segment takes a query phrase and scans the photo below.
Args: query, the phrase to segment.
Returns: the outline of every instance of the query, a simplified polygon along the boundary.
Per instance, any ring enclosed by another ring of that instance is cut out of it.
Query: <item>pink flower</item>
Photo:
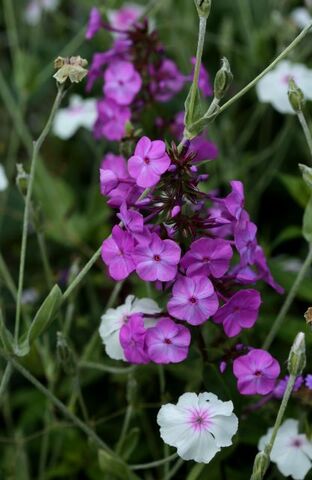
[[[163,318],[158,321],[156,326],[149,329],[146,333],[146,338],[145,338],[148,355],[152,361],[159,364],[176,363],[183,361],[187,357],[189,345],[190,345],[191,337],[189,330],[185,327],[177,324],[169,318]]]
[[[138,19],[142,13],[143,9],[141,6],[133,4],[127,5],[115,11],[109,11],[107,12],[110,22],[111,26],[118,30],[125,31],[129,29]]]
[[[184,87],[185,78],[178,69],[176,65],[173,61],[165,58],[157,68],[153,64],[150,68],[150,75],[152,79],[151,84],[151,91],[155,99],[160,102],[166,102],[169,100]]]
[[[132,257],[134,246],[134,241],[131,234],[122,230],[117,224],[112,231],[112,236],[103,242],[101,254],[104,263],[108,266],[110,275],[116,281],[122,280],[128,277],[135,269],[135,264]]]
[[[223,276],[229,268],[229,264],[233,254],[231,246],[229,242],[222,239],[200,238],[192,243],[189,251],[184,256],[182,259],[181,264],[186,271],[188,276],[199,275],[203,275],[212,276],[216,278],[219,278]]]
[[[242,290],[237,292],[221,307],[219,309],[213,318],[214,322],[218,324],[223,324],[224,331],[228,337],[232,337],[238,335],[243,328],[251,328],[255,323],[257,319],[259,310],[261,303],[261,297],[259,291],[252,289],[247,290]]]
[[[103,158],[101,165],[100,172],[100,179],[101,195],[108,195],[112,190],[116,188],[121,181],[128,181],[129,177],[127,169],[126,160],[122,156],[109,153]]]
[[[89,40],[93,38],[96,33],[102,28],[103,24],[100,11],[96,8],[95,7],[91,9],[91,10],[87,27],[86,38],[87,39]]]
[[[104,88],[104,92],[107,97],[115,101],[119,105],[125,106],[131,104],[134,98],[139,91],[142,85],[142,81],[140,75],[135,69],[132,63],[125,61],[114,61],[107,69],[104,76],[105,81]]]
[[[218,310],[218,300],[214,290],[214,288],[210,280],[203,276],[195,276],[193,277],[184,277],[178,278],[173,287],[173,296],[169,301],[167,306],[169,314],[178,319],[184,320],[193,325],[198,325],[203,323]]]
[[[144,320],[141,314],[133,314],[130,318],[126,324],[121,327],[119,338],[122,347],[124,351],[125,357],[129,362],[136,364],[145,364],[149,362],[149,358],[144,349],[144,344],[145,340],[146,330],[144,326]]]
[[[109,140],[116,141],[121,140],[125,133],[125,126],[127,121],[130,120],[131,114],[129,107],[119,105],[109,98],[98,101],[97,107],[98,111],[98,118],[94,127],[94,134],[96,138],[106,137]]]
[[[238,381],[237,385],[239,392],[243,395],[254,395],[256,394],[265,395],[273,391],[275,386],[276,380],[280,373],[280,367],[278,361],[271,356],[268,352],[260,349],[254,349],[247,354],[235,359],[233,365],[233,372]]]
[[[154,281],[158,280],[166,282],[174,279],[177,272],[177,266],[180,260],[181,250],[179,246],[172,240],[163,240],[155,233],[151,234],[149,243],[143,244],[145,245],[139,244],[134,251],[134,258],[136,265],[136,271],[140,278],[147,281]]]
[[[147,137],[143,136],[139,141],[136,146],[134,154],[128,161],[128,170],[131,177],[135,178],[138,186],[145,188],[150,187],[158,183],[161,175],[168,169],[171,162],[166,150],[165,142],[158,140],[152,141]]]

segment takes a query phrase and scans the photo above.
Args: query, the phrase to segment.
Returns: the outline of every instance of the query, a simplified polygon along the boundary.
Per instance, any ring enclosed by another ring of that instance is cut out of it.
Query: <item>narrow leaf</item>
[[[305,239],[306,239],[308,243],[312,243],[312,196],[305,210],[303,221],[303,235]]]

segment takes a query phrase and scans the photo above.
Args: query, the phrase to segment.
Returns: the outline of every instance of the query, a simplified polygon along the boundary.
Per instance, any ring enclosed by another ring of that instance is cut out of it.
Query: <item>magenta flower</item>
[[[181,74],[176,65],[173,61],[168,59],[163,59],[159,67],[155,67],[153,64],[150,68],[150,75],[152,79],[150,86],[151,92],[156,101],[162,102],[166,102],[183,89],[186,78]]]
[[[310,390],[312,390],[312,376],[311,374],[307,374],[309,375],[306,375],[305,382],[305,386]]]
[[[94,129],[94,134],[96,138],[100,138],[105,137],[109,140],[116,141],[121,140],[125,133],[125,126],[127,121],[130,120],[131,114],[129,107],[119,105],[110,99],[104,99],[97,102],[97,106],[98,112],[98,118],[95,124]]]
[[[193,277],[180,277],[175,283],[172,290],[173,296],[169,301],[167,306],[169,314],[178,319],[184,320],[193,325],[198,325],[204,322],[218,310],[218,300],[214,290],[214,288],[210,280],[203,276],[195,276]]]
[[[240,255],[242,264],[244,265],[249,264],[253,264],[257,245],[256,232],[257,234],[257,226],[249,220],[249,216],[247,212],[243,210],[241,213],[240,218],[235,227],[234,230],[235,245]]]
[[[91,9],[91,10],[88,22],[86,34],[86,39],[90,40],[91,39],[92,39],[97,32],[102,28],[102,20],[100,11],[96,8],[95,7]]]
[[[139,141],[136,146],[134,154],[128,161],[128,170],[130,175],[135,179],[138,186],[145,188],[150,187],[158,183],[161,175],[168,169],[171,162],[169,157],[166,152],[166,147],[164,142],[159,140],[152,141],[147,137],[143,136]]]
[[[231,181],[230,184],[232,188],[232,192],[224,199],[223,198],[222,202],[224,206],[230,215],[236,219],[240,219],[239,218],[244,206],[244,188],[242,182],[238,181]]]
[[[282,398],[285,392],[289,378],[289,375],[286,375],[286,376],[278,381],[273,391],[273,396],[278,399]],[[297,392],[300,389],[304,382],[304,378],[301,375],[296,378],[295,383],[293,388],[293,392]],[[306,379],[306,381],[308,376],[309,378],[309,375],[307,375]]]
[[[189,251],[184,256],[182,259],[181,264],[186,271],[188,276],[199,275],[203,275],[212,276],[216,278],[220,278],[225,274],[229,267],[229,264],[233,254],[232,249],[229,242],[222,239],[200,238],[192,243]]]
[[[252,289],[247,290],[242,290],[237,292],[221,307],[219,309],[213,318],[214,322],[218,324],[223,324],[224,331],[228,337],[233,337],[237,335],[245,328],[251,328],[255,323],[257,319],[259,310],[261,303],[261,297],[259,291]]]
[[[119,337],[120,343],[124,351],[125,357],[130,363],[139,364],[145,364],[149,362],[149,358],[145,351],[144,346],[145,340],[146,330],[144,326],[144,320],[141,314],[133,314],[129,319],[127,323],[121,327]]]
[[[139,5],[131,4],[132,5],[127,5],[117,10],[112,11],[108,9],[107,13],[111,26],[116,29],[122,31],[126,31],[133,26],[133,25],[138,19],[143,12],[143,8]]]
[[[132,256],[134,248],[134,241],[131,234],[122,230],[117,224],[113,228],[111,237],[103,241],[101,255],[104,262],[108,267],[110,276],[117,281],[127,278],[135,269],[135,264]]]
[[[109,195],[112,190],[116,188],[121,181],[127,181],[129,178],[126,161],[122,156],[109,153],[103,158],[100,169],[100,186],[102,195]]]
[[[195,153],[196,155],[193,161],[195,163],[200,162],[204,160],[214,160],[218,156],[219,152],[217,146],[212,142],[206,139],[203,135],[199,135],[191,140],[190,145],[188,151],[190,153]]]
[[[172,320],[168,318],[161,318],[158,322],[156,326],[147,330],[145,339],[147,351],[149,358],[156,363],[163,364],[174,363],[178,363],[186,359],[191,339],[190,331],[186,327],[177,324]]]
[[[154,281],[158,280],[166,282],[173,280],[175,278],[177,271],[177,266],[180,260],[181,253],[181,249],[174,241],[166,239],[167,240],[163,240],[155,233],[151,234],[149,243],[137,245],[134,251],[134,258],[136,265],[136,272],[140,278],[146,281]]]
[[[233,372],[238,381],[237,385],[239,392],[243,395],[252,395],[256,394],[265,395],[273,391],[275,386],[276,380],[280,373],[280,367],[278,361],[271,356],[268,352],[260,349],[254,349],[247,354],[235,359],[233,365]]]
[[[104,92],[107,97],[114,101],[119,105],[126,106],[132,103],[133,99],[139,91],[142,85],[142,81],[140,75],[135,69],[132,63],[125,61],[114,61],[107,69],[104,76],[105,81],[104,88]]]
[[[132,210],[128,210],[127,206],[125,202],[123,202],[120,208],[120,212],[117,216],[123,223],[123,224],[128,231],[135,234],[137,233],[141,233],[143,231],[144,221],[142,214],[141,215],[138,211]]]

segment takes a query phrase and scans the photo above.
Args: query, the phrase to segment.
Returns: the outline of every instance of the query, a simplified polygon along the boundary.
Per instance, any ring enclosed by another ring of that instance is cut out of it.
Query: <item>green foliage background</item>
[[[161,404],[176,400],[183,392],[208,390],[216,393],[223,399],[232,399],[241,423],[233,447],[224,450],[207,466],[184,463],[172,478],[192,480],[243,480],[249,478],[258,440],[275,419],[279,402],[273,400],[259,410],[249,412],[247,407],[258,399],[242,398],[237,391],[230,367],[222,377],[216,367],[224,351],[239,341],[260,348],[283,301],[274,291],[262,286],[263,304],[260,317],[254,330],[243,333],[239,339],[224,341],[217,327],[209,323],[204,330],[208,348],[209,363],[205,363],[195,346],[184,364],[159,368],[147,365],[129,369],[107,358],[96,332],[108,298],[114,286],[105,273],[102,262],[98,261],[84,281],[64,305],[46,334],[36,342],[21,363],[80,417],[86,416],[86,421],[113,448],[117,444],[129,399],[133,409],[129,432],[121,449],[123,459],[131,464],[157,460],[172,453],[159,438],[156,415]],[[124,3],[115,1],[62,0],[57,11],[45,15],[37,27],[28,27],[23,20],[24,0],[3,0],[0,15],[1,34],[0,50],[1,66],[0,89],[0,160],[5,166],[11,182],[8,191],[0,194],[0,249],[12,276],[11,288],[0,274],[0,299],[7,327],[13,331],[15,306],[14,293],[18,272],[23,205],[23,199],[15,186],[16,163],[22,163],[27,170],[30,161],[25,138],[38,136],[48,116],[55,94],[53,59],[59,55],[79,54],[90,60],[94,51],[104,51],[112,43],[109,34],[103,31],[91,42],[84,41],[84,32],[90,8],[94,6],[117,8]],[[219,145],[219,159],[209,164],[210,186],[225,189],[231,179],[244,181],[248,209],[258,228],[259,239],[267,254],[275,277],[288,291],[296,276],[294,269],[305,258],[307,246],[301,234],[303,212],[310,196],[298,170],[298,163],[308,164],[312,162],[296,116],[281,116],[268,105],[259,104],[253,90],[216,120],[209,129],[209,136]],[[35,203],[39,208],[55,281],[65,290],[64,272],[74,266],[83,266],[108,234],[114,221],[113,214],[99,193],[98,170],[102,155],[113,147],[104,141],[96,144],[88,131],[81,130],[66,143],[51,135],[44,146],[35,181]],[[129,479],[164,480],[166,472],[163,466],[136,472],[138,477],[128,476],[128,471],[102,455],[99,463],[97,448],[19,374],[14,372],[1,406],[0,429],[0,478],[5,480],[56,479]],[[299,32],[289,20],[290,11],[303,2],[292,0],[215,0],[209,20],[203,61],[213,78],[223,55],[229,59],[235,80],[228,95],[233,95],[258,74]],[[169,55],[176,60],[183,72],[190,73],[190,57],[194,55],[197,41],[197,16],[192,0],[161,0],[154,15],[156,27]],[[286,373],[285,363],[290,346],[297,331],[306,331],[308,354],[307,372],[311,370],[312,332],[305,326],[303,314],[312,303],[312,279],[311,268],[297,293],[297,297],[271,349]],[[30,229],[25,280],[25,288],[34,288],[40,293],[37,302],[24,306],[26,322],[33,317],[49,291],[46,285],[35,232]],[[56,334],[70,320],[71,326],[67,333],[74,364],[80,359],[90,339],[94,336],[92,347],[84,359],[98,366],[82,365],[77,374],[62,369],[57,357]],[[286,416],[300,419],[303,427],[312,434],[309,418],[312,395],[293,396]],[[303,62],[312,68],[311,33],[288,58],[293,61]],[[118,295],[117,304],[122,302],[127,294],[147,296],[146,285],[134,278],[124,284]],[[181,111],[185,92],[168,105],[163,105],[149,115]],[[272,479],[283,478],[273,466],[266,477]],[[15,115],[22,115],[27,130],[20,126]],[[71,89],[84,96],[85,85]],[[147,116],[144,120],[147,130],[151,121]],[[4,372],[5,362],[0,362],[0,372]],[[311,104],[307,104],[307,115],[311,114]],[[152,291],[153,298],[158,299],[158,292]],[[85,407],[81,405],[80,395],[84,397]]]

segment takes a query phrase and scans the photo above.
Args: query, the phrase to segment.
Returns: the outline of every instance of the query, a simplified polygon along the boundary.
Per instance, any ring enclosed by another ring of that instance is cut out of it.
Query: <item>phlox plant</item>
[[[18,99],[13,96],[4,76],[0,74],[0,93],[16,128],[8,160],[18,158],[19,141],[30,158],[30,168],[18,162],[14,191],[22,204],[22,234],[16,278],[7,262],[4,248],[0,254],[0,273],[5,292],[0,302],[0,351],[2,370],[0,394],[5,445],[12,443],[18,449],[16,466],[12,464],[12,449],[6,446],[0,468],[5,478],[102,478],[106,480],[172,479],[252,479],[291,477],[300,480],[312,474],[312,440],[307,407],[312,405],[312,378],[309,355],[311,314],[312,210],[312,168],[302,159],[297,175],[281,174],[280,180],[304,209],[302,227],[288,225],[286,212],[277,194],[271,211],[279,204],[277,224],[286,227],[269,246],[265,236],[266,220],[257,215],[262,186],[272,169],[261,167],[261,157],[279,155],[290,129],[270,147],[254,156],[254,167],[243,167],[244,156],[258,136],[257,123],[267,108],[293,119],[310,166],[312,161],[312,137],[305,103],[312,99],[312,70],[292,57],[312,29],[310,11],[299,9],[278,18],[294,34],[288,42],[283,38],[276,57],[266,66],[257,60],[253,43],[248,57],[258,73],[242,89],[226,41],[223,50],[230,54],[217,59],[205,58],[206,32],[218,11],[213,0],[193,0],[191,4],[192,31],[199,40],[183,66],[161,31],[161,1],[142,5],[126,3],[115,8],[92,5],[80,41],[91,57],[57,54],[54,63],[57,93],[47,121],[34,142],[23,116],[27,109],[16,75]],[[94,163],[89,197],[83,180],[78,190],[81,204],[88,197],[86,213],[72,213],[74,194],[64,180],[50,174],[43,161],[43,146],[50,132],[71,147],[83,136],[95,159],[88,156],[88,176]],[[30,247],[37,257],[30,236],[36,235],[46,292],[40,304],[41,294],[27,280]],[[281,256],[272,262],[272,251],[289,239],[308,243],[306,259],[299,264]],[[61,7],[59,2],[31,2],[26,7],[23,18],[30,28]],[[252,119],[237,124],[229,109],[256,86]],[[19,46],[15,9],[5,0],[5,14],[16,70]],[[13,172],[0,164],[0,196],[9,206]],[[239,0],[239,9],[248,38],[253,36],[249,23],[256,11]],[[226,146],[240,150],[239,167],[225,163]],[[69,246],[89,257],[84,266],[70,253]],[[296,296],[306,304],[299,304],[296,322],[289,314]],[[51,262],[52,249],[57,247],[65,263]],[[18,373],[31,388],[28,397],[19,383]],[[41,439],[32,452],[27,437]],[[10,294],[14,302],[14,316],[10,305],[3,302]],[[252,185],[253,168],[261,180]],[[270,134],[267,127],[260,135],[263,142]],[[86,245],[98,239],[97,250]],[[32,418],[43,431],[35,433]],[[15,426],[16,415],[23,417]],[[49,432],[59,428],[60,435]]]

